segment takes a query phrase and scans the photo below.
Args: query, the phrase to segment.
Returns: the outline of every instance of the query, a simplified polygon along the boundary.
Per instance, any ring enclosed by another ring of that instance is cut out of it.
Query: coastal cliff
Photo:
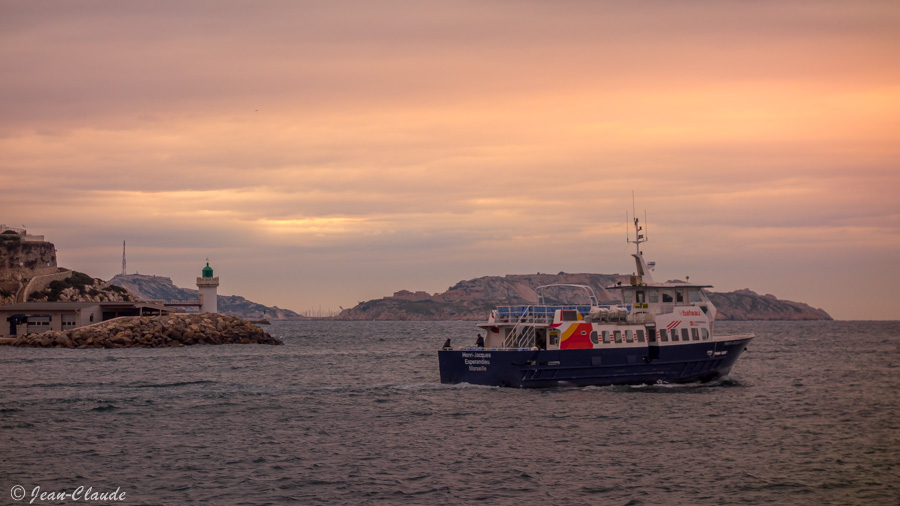
[[[537,287],[552,284],[578,284],[591,286],[601,304],[618,302],[618,292],[605,289],[619,282],[628,282],[630,276],[615,274],[560,273],[496,276],[488,276],[460,282],[441,293],[413,292],[402,290],[391,296],[361,302],[353,308],[345,309],[335,318],[342,320],[484,320],[492,309],[499,305],[521,305],[538,303]],[[772,295],[761,296],[747,289],[731,292],[706,292],[718,310],[717,319],[726,320],[832,320],[826,311],[802,303],[778,299]],[[589,301],[585,294],[576,290],[545,289],[545,304],[585,304]]]
[[[36,240],[25,234],[10,230],[0,231],[0,280],[21,280],[44,274],[55,272],[57,266],[56,249],[52,243],[41,240]]]
[[[26,287],[34,278],[58,273],[56,250],[54,244],[41,240],[37,240],[20,229],[10,230],[0,227],[0,258],[0,305],[24,301]]]
[[[128,291],[116,286],[111,286],[103,280],[58,266],[54,244],[43,240],[43,236],[31,236],[23,229],[5,229],[0,232],[0,305],[12,304],[22,302],[112,302],[137,300]]]

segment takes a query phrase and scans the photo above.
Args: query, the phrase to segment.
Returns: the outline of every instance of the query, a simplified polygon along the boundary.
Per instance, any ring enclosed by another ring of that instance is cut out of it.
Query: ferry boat
[[[507,387],[531,388],[565,386],[707,382],[727,375],[754,335],[715,336],[714,331],[716,309],[703,290],[712,286],[682,282],[654,283],[650,265],[644,259],[640,245],[647,241],[638,220],[634,218],[635,239],[627,238],[627,242],[636,244],[635,260],[636,270],[627,283],[606,288],[619,292],[621,303],[601,305],[592,288],[586,285],[550,285],[538,287],[539,303],[535,305],[501,306],[492,311],[487,321],[476,325],[484,332],[475,347],[452,348],[449,339],[438,353],[441,382],[447,384],[463,383]],[[588,303],[581,305],[546,305],[544,294],[550,287],[582,290]]]

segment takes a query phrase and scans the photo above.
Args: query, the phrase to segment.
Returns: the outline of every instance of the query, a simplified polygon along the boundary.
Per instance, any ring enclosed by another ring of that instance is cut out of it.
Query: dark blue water
[[[71,492],[78,486],[126,493],[125,504],[173,504],[202,501],[218,504],[313,503],[421,503],[703,504],[898,504],[900,500],[900,322],[717,323],[719,333],[755,332],[758,336],[727,379],[708,385],[585,388],[532,391],[439,384],[436,350],[449,336],[459,345],[473,339],[476,331],[470,322],[283,322],[267,329],[287,345],[196,346],[179,349],[25,349],[0,347],[0,502],[13,502],[10,492],[16,484],[31,490]]]

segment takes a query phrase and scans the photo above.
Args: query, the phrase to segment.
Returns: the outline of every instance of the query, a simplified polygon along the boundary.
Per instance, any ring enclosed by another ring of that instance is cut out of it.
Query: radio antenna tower
[[[125,246],[125,242],[123,239],[123,245],[122,266],[122,276],[126,275],[126,265]]]

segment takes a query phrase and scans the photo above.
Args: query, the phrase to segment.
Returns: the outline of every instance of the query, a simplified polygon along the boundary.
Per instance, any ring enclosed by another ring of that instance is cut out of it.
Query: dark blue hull
[[[441,382],[450,384],[459,383],[509,387],[534,388],[570,385],[577,386],[630,384],[679,383],[711,380],[727,375],[753,336],[743,336],[733,340],[696,342],[665,346],[647,346],[607,349],[545,350],[493,350],[489,349],[439,350],[439,358]]]

